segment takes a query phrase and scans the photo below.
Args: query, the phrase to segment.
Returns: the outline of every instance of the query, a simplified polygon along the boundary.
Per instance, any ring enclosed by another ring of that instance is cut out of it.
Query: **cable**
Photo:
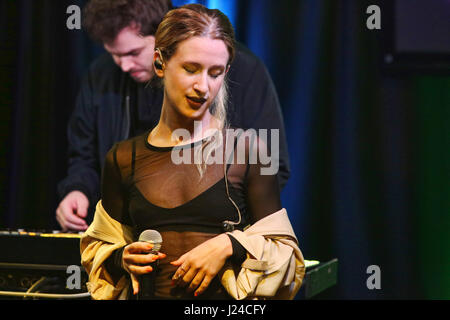
[[[33,293],[31,292],[41,283],[47,278],[44,277],[42,277],[37,281],[29,288],[25,294]],[[26,297],[24,294],[23,298],[25,299]]]
[[[227,166],[228,162],[224,161],[223,167],[224,171],[224,176],[227,196],[228,198],[235,208],[237,212],[238,216],[238,221],[236,222],[227,220],[222,222],[224,230],[224,231],[229,232],[233,231],[235,225],[239,225],[241,222],[241,213],[238,206],[236,204],[233,200],[229,192],[228,180],[227,175]],[[225,142],[225,146],[227,146],[227,142]]]
[[[51,299],[76,299],[90,297],[90,293],[89,292],[74,294],[61,294],[39,293],[28,293],[8,291],[0,291],[0,296],[9,296],[30,297],[44,298]]]
[[[241,222],[241,213],[238,207],[231,197],[229,191],[227,175],[226,164],[224,164],[224,172],[226,188],[227,195],[229,199],[234,206],[237,211],[238,215],[238,222],[226,221],[227,222],[234,225],[239,225]]]

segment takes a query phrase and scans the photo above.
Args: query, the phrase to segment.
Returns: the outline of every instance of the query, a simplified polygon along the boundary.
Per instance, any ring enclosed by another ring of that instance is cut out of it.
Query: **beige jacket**
[[[285,208],[260,220],[244,231],[234,231],[230,233],[247,251],[247,257],[237,275],[231,266],[226,265],[220,275],[222,284],[229,294],[236,299],[259,299],[263,298],[280,299],[293,299],[301,286],[305,272],[305,262],[300,250]],[[104,261],[111,255],[113,251],[133,241],[131,228],[111,218],[102,207],[101,200],[97,205],[94,220],[82,237],[80,246],[81,254],[81,262],[89,275],[87,286],[92,298],[104,300],[119,299],[126,299],[129,288],[129,276],[124,276],[115,283],[103,266]]]

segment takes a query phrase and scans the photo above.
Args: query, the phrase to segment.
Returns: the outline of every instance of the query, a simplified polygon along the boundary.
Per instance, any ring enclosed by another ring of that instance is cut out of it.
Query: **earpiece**
[[[162,54],[159,48],[155,49],[155,51],[157,51],[159,55],[159,57],[155,59],[154,64],[155,68],[159,70],[162,70],[163,69]]]
[[[157,58],[154,62],[154,65],[156,69],[161,70],[162,70],[162,64],[160,60],[158,59]]]

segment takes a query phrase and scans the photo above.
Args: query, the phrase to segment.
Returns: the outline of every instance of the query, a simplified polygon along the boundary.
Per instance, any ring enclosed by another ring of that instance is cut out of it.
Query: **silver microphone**
[[[145,242],[153,244],[152,253],[154,253],[158,252],[161,248],[163,240],[162,239],[161,235],[158,231],[149,229],[142,232],[139,237],[139,241],[141,242]]]

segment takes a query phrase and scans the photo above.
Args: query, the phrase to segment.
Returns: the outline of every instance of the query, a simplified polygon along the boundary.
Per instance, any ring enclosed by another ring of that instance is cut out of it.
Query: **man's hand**
[[[89,205],[89,201],[87,197],[82,192],[78,191],[72,191],[61,201],[56,211],[56,218],[61,227],[63,231],[71,230],[76,231],[83,231],[89,228],[84,219],[86,218]]]

